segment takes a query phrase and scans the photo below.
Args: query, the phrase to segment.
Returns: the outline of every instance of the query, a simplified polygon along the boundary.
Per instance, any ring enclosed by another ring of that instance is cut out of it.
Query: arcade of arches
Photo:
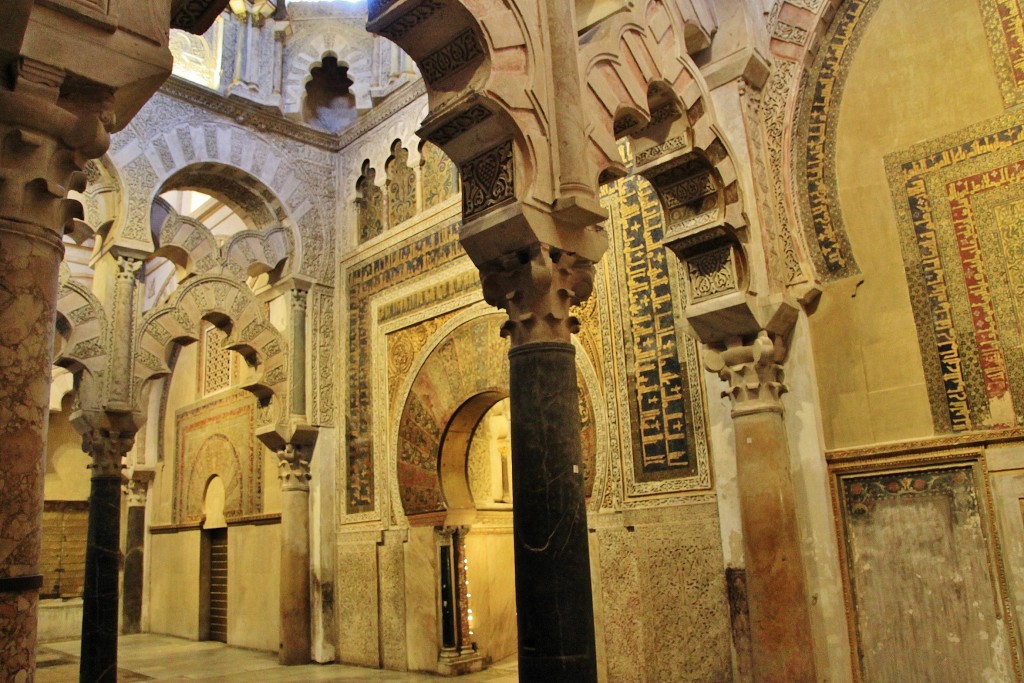
[[[1024,681],[1024,9],[1020,0],[333,0],[8,0],[0,33],[0,662],[0,680],[32,681],[37,642],[82,637],[81,681],[114,681],[118,633],[151,632],[276,652],[282,664],[328,662],[457,676],[517,655],[521,681],[854,683]]]

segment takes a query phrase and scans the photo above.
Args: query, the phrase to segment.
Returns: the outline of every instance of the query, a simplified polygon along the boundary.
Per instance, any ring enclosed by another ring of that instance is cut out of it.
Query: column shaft
[[[310,583],[309,522],[309,490],[284,488],[282,492],[280,612],[281,611],[279,662],[286,665],[305,664],[310,661],[311,644],[310,621]]]
[[[114,476],[103,474],[92,477],[91,484],[83,598],[83,611],[80,679],[81,683],[117,683],[118,614],[121,477],[119,472]]]
[[[518,623],[520,680],[528,683],[554,681],[568,683],[596,681],[596,659],[584,485],[581,461],[580,424],[574,347],[565,342],[541,342],[515,346],[510,352],[510,396],[513,473],[515,572]]]
[[[0,217],[0,488],[3,492],[3,503],[0,507],[0,639],[0,680],[28,680],[35,666],[36,618],[39,586],[40,522],[43,504],[43,467],[48,413],[49,383],[54,335],[58,269],[64,248],[54,231]]]
[[[143,495],[143,504],[132,504],[130,496],[127,511],[125,553],[123,577],[123,589],[121,633],[126,634],[141,633],[143,585],[145,518],[144,492]]]
[[[735,344],[723,350],[707,349],[705,357],[706,366],[728,382],[729,387],[722,395],[732,398],[743,543],[746,567],[754,680],[758,683],[812,683],[816,681],[813,644],[793,486],[790,471],[790,454],[780,396],[786,391],[781,363],[783,347],[778,339],[772,340],[765,330],[747,345]]]
[[[796,509],[790,472],[788,442],[781,412],[772,411],[734,415],[738,479],[746,566],[754,675],[757,683],[812,683],[816,680],[799,532],[796,525]]]

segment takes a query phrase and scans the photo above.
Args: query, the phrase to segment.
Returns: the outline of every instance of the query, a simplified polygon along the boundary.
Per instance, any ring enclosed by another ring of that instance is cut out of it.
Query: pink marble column
[[[109,142],[104,126],[104,94],[92,101],[84,97],[72,104],[61,90],[65,76],[64,71],[23,58],[13,76],[13,88],[0,87],[0,488],[3,500],[0,512],[0,681],[28,681],[33,677],[38,589],[41,584],[39,562],[45,447],[59,265],[63,256],[62,229],[81,207],[65,199],[68,189],[84,189],[83,163],[103,153]]]
[[[780,396],[785,390],[779,349],[763,330],[751,344],[738,343],[706,354],[706,366],[729,384],[723,394],[732,400],[739,490],[750,621],[753,679],[758,683],[815,683],[816,677],[806,585],[790,468],[790,455]]]

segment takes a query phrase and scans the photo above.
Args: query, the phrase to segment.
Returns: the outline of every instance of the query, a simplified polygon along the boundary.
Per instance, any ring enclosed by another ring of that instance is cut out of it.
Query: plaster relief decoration
[[[624,467],[627,495],[640,495],[710,487],[700,371],[694,340],[678,332],[675,307],[683,300],[674,290],[674,279],[669,256],[661,243],[664,236],[665,220],[653,187],[644,178],[633,175],[602,187],[602,204],[609,212],[609,226],[622,237],[611,240],[611,255],[622,276],[617,278],[621,305],[629,311],[628,324],[623,330],[624,351],[627,355],[624,394],[628,399],[628,412],[632,423],[633,463]]]
[[[919,681],[1021,680],[1013,618],[1007,607],[1005,577],[994,561],[995,530],[992,524],[989,497],[979,461],[972,460],[947,464],[922,464],[885,471],[840,473],[837,478],[848,586],[859,681]],[[984,673],[977,667],[986,662]]]
[[[263,455],[255,440],[256,416],[256,399],[243,390],[199,402],[176,412],[176,445],[173,494],[174,523],[191,524],[201,522],[207,482],[215,475],[220,476],[225,486],[225,515],[228,519],[261,513],[263,503]]]
[[[174,58],[172,74],[211,89],[218,90],[220,83],[222,47],[223,42],[224,28],[223,18],[219,17],[204,35],[195,35],[176,29],[171,29],[169,47]]]
[[[1017,113],[888,156],[886,160],[890,187],[901,231],[903,254],[936,430],[942,432],[1016,427],[1024,423],[1024,270],[1021,259],[1024,247],[1024,126]]]
[[[421,175],[423,205],[424,209],[439,205],[459,191],[459,177],[458,170],[455,165],[440,148],[430,142],[424,141],[420,148],[421,162]]]
[[[386,166],[387,179],[386,186],[388,198],[388,217],[390,226],[396,226],[413,217],[417,211],[416,177],[415,170],[408,165],[408,150],[402,146],[401,141],[396,140],[392,146],[392,155]]]
[[[363,162],[362,173],[356,184],[358,196],[356,200],[357,208],[358,241],[362,243],[382,233],[384,229],[384,216],[383,193],[375,183],[376,173],[368,160]]]

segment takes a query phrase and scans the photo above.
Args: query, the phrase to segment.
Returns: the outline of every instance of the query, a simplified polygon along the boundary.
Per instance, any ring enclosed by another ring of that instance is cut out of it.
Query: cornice
[[[278,134],[308,145],[333,152],[339,152],[400,111],[426,93],[423,81],[419,79],[402,86],[365,114],[361,115],[354,124],[339,134],[326,133],[283,117],[280,113],[250,102],[225,97],[219,93],[172,75],[160,89],[161,93],[230,119],[240,124],[262,132]]]

